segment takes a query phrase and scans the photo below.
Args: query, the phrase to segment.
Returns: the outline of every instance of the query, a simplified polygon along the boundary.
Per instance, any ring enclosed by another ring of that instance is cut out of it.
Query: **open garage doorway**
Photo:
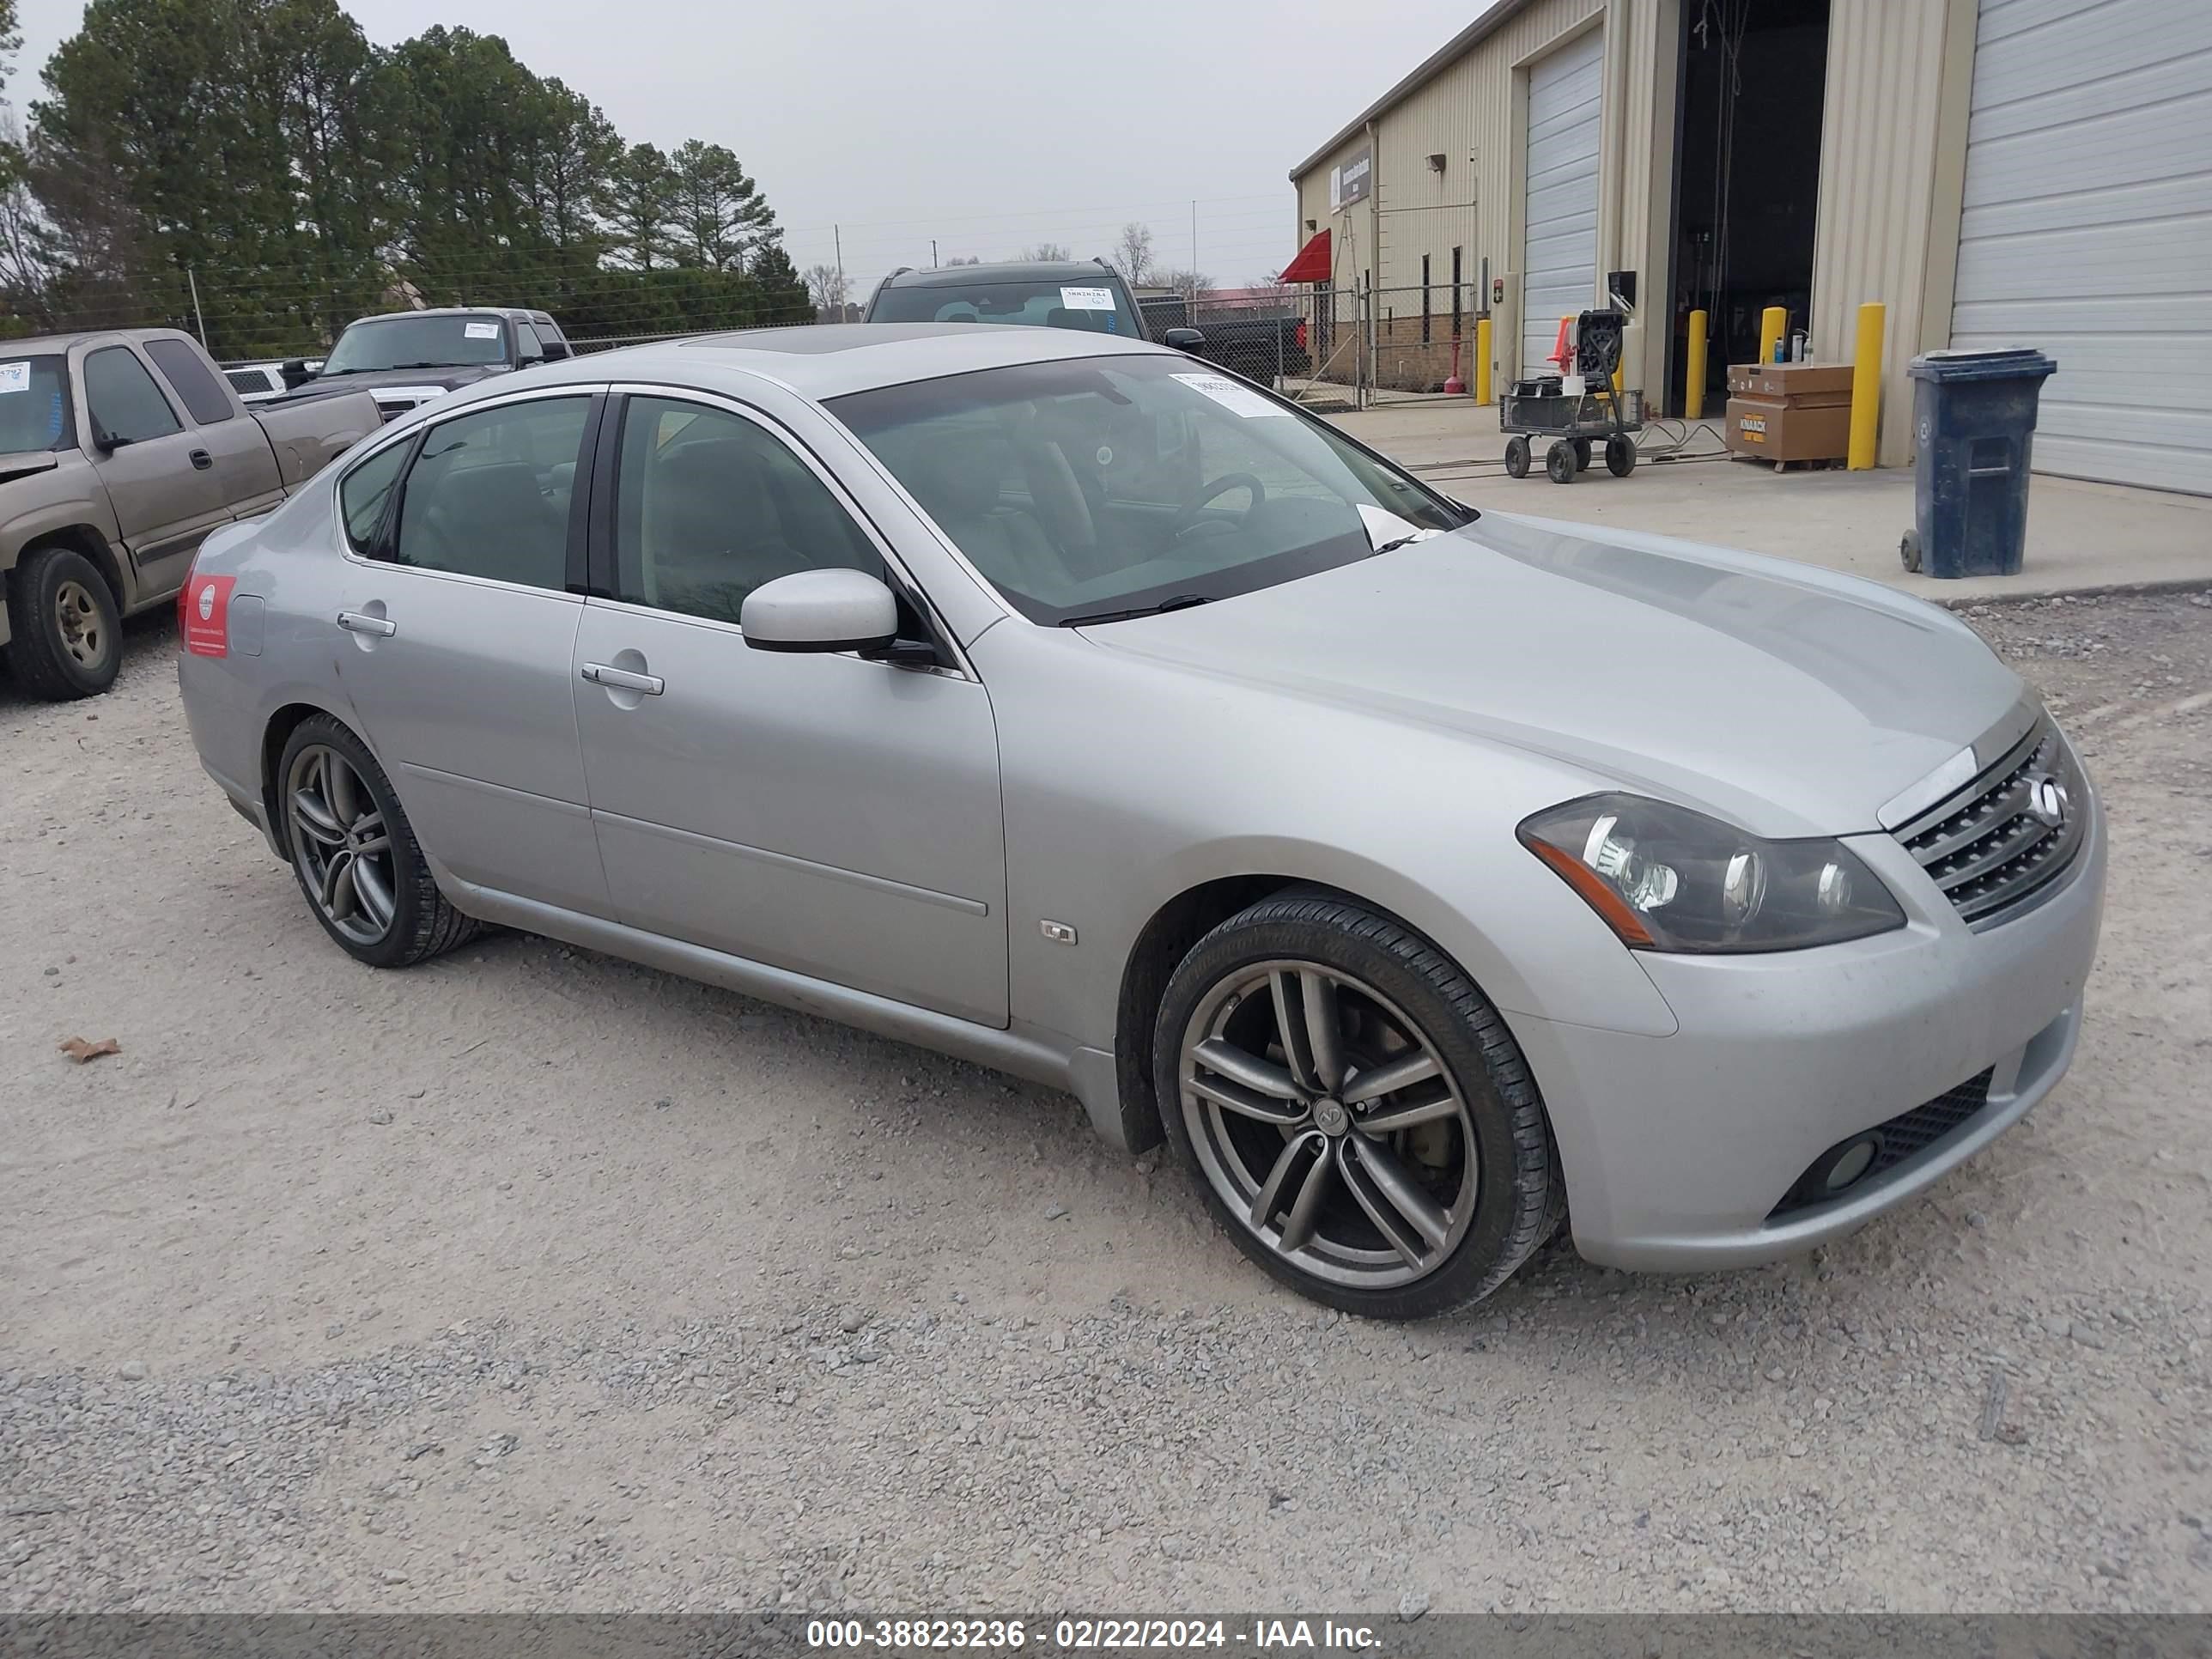
[[[1687,320],[1693,308],[1707,311],[1709,332],[1705,408],[1717,413],[1725,395],[1726,367],[1756,358],[1762,311],[1772,305],[1788,309],[1792,331],[1808,326],[1831,0],[1682,0],[1673,236],[1672,338],[1668,350],[1666,409],[1678,412],[1685,406]]]

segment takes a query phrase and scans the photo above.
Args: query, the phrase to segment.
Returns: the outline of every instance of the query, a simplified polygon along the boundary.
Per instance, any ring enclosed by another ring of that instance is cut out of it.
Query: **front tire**
[[[1370,1318],[1420,1319],[1478,1300],[1502,1285],[1556,1228],[1565,1211],[1565,1188],[1540,1096],[1510,1031],[1473,982],[1434,946],[1399,923],[1334,893],[1301,888],[1261,901],[1200,939],[1169,980],[1154,1029],[1155,1085],[1167,1136],[1211,1212],[1243,1252],[1277,1279],[1317,1302]]]
[[[1526,435],[1516,434],[1508,441],[1504,454],[1504,466],[1509,476],[1516,479],[1524,478],[1529,471],[1531,464],[1531,447]]]
[[[31,695],[49,701],[68,701],[104,693],[115,683],[121,660],[120,617],[116,599],[93,563],[73,547],[49,546],[25,555],[8,580],[7,599],[12,641],[8,648],[9,665],[19,684]]]
[[[438,888],[386,775],[355,732],[328,715],[303,720],[288,740],[276,773],[278,802],[291,865],[313,914],[331,938],[356,960],[378,968],[407,967],[457,947],[477,933],[480,925],[453,907]]]

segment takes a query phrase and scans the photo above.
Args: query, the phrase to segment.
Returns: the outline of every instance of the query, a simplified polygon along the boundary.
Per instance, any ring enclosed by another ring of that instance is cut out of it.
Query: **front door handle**
[[[392,637],[397,634],[397,624],[386,618],[343,610],[337,617],[337,626],[347,631],[383,638]]]
[[[189,453],[190,461],[195,469],[204,471],[210,470],[213,465],[213,459],[210,453],[204,449],[194,449]]]
[[[587,682],[611,690],[623,690],[649,696],[663,695],[665,682],[659,677],[595,663],[585,663],[580,669],[581,678]]]

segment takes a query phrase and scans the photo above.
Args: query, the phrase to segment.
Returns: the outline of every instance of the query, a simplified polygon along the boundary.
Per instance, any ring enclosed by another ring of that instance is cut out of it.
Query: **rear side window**
[[[98,428],[111,443],[143,442],[173,434],[183,428],[149,374],[131,351],[118,346],[94,351],[86,360],[83,371],[88,413]]]
[[[402,488],[397,530],[391,556],[398,563],[556,591],[566,587],[568,513],[589,408],[588,394],[508,404],[446,421],[430,429]]]
[[[349,540],[356,552],[367,553],[372,549],[410,446],[402,441],[390,446],[356,468],[343,478],[339,486],[340,507]]]
[[[229,398],[215,374],[185,342],[175,340],[155,340],[146,343],[146,351],[182,399],[194,422],[211,425],[234,417],[235,412]]]

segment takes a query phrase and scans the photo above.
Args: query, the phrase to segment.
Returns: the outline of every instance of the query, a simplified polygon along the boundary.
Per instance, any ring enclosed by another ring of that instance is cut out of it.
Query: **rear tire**
[[[1634,469],[1638,459],[1634,441],[1623,434],[1614,434],[1606,439],[1604,453],[1605,464],[1609,472],[1616,477],[1627,477]]]
[[[274,778],[283,834],[293,869],[311,911],[331,938],[356,960],[378,969],[410,966],[459,946],[478,933],[480,924],[455,908],[439,890],[387,776],[357,735],[331,716],[317,715],[301,723],[287,742]]]
[[[1556,1229],[1565,1213],[1565,1189],[1540,1095],[1510,1030],[1471,981],[1425,939],[1349,898],[1311,888],[1290,890],[1257,902],[1201,938],[1169,979],[1154,1027],[1154,1081],[1166,1136],[1216,1220],[1249,1258],[1300,1294],[1347,1312],[1382,1319],[1425,1318],[1481,1298],[1503,1284]]]
[[[1592,463],[1593,450],[1590,440],[1584,438],[1577,438],[1571,441],[1577,472],[1586,471]]]
[[[1562,440],[1553,441],[1546,453],[1546,474],[1553,483],[1566,484],[1574,482],[1578,473],[1573,449],[1568,441]]]
[[[1504,465],[1508,475],[1516,479],[1524,478],[1529,471],[1531,464],[1531,447],[1526,435],[1515,435],[1510,439],[1505,448]]]
[[[48,701],[74,700],[106,692],[118,677],[121,656],[120,617],[116,599],[91,561],[72,547],[48,546],[25,555],[7,581],[7,602],[12,639],[8,649],[9,665],[19,684],[30,695]]]

